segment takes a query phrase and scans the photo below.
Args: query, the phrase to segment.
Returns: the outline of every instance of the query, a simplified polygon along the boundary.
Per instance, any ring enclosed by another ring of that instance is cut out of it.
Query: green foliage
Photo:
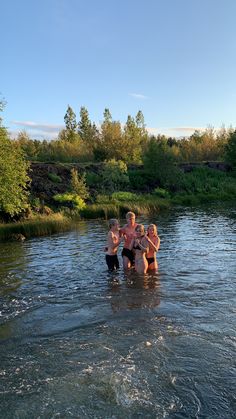
[[[101,175],[102,175],[102,186],[106,193],[111,193],[119,190],[124,189],[129,186],[129,178],[127,172],[127,165],[122,161],[121,160],[117,161],[115,159],[111,159],[105,163],[104,168]]]
[[[76,116],[76,115],[71,107],[70,108],[69,104],[65,115],[64,118],[65,125],[67,130],[73,132],[75,132],[77,127]]]
[[[88,150],[92,153],[98,136],[98,131],[95,124],[90,121],[88,110],[84,107],[80,107],[80,120],[78,124],[78,133],[80,137],[86,146]]]
[[[197,204],[210,202],[218,200],[223,201],[232,200],[236,199],[236,183],[234,178],[223,172],[222,172],[204,167],[199,167],[201,168],[196,168],[190,173],[184,175],[181,187],[181,191],[173,197],[173,202],[184,205],[193,205]]]
[[[89,197],[89,193],[88,189],[86,185],[86,177],[85,173],[81,175],[78,175],[78,172],[74,167],[71,171],[71,184],[70,186],[71,192],[79,196],[84,200],[85,200]]]
[[[170,193],[166,190],[162,188],[155,188],[153,192],[153,196],[154,195],[161,198],[170,198]]]
[[[53,197],[55,201],[66,206],[68,206],[72,208],[76,208],[77,210],[81,210],[85,208],[86,206],[86,205],[83,199],[79,196],[75,194],[71,193],[65,193],[63,194],[57,194]]]
[[[66,218],[61,214],[55,214],[47,216],[44,215],[35,217],[28,221],[20,222],[16,223],[0,224],[0,241],[11,240],[14,235],[21,234],[27,238],[48,235],[63,231],[66,231],[72,228],[73,224]]]
[[[142,191],[145,190],[149,190],[152,183],[152,179],[149,174],[147,174],[142,168],[138,168],[136,169],[129,169],[128,172],[129,177],[130,181],[130,186],[132,190]],[[155,181],[154,184],[156,183]]]
[[[48,173],[48,178],[54,183],[61,183],[62,181],[61,177],[58,175],[54,173]]]
[[[87,171],[86,174],[86,183],[88,186],[89,187],[98,187],[99,184],[100,186],[101,180],[102,180],[100,175],[96,173]]]
[[[28,204],[28,194],[27,189],[30,179],[27,173],[29,166],[24,157],[22,150],[12,141],[8,137],[6,129],[0,126],[0,211],[11,216],[18,214],[26,208]]]
[[[113,199],[111,200],[122,201],[136,201],[140,198],[139,197],[137,194],[129,192],[124,192],[120,191],[118,192],[114,192],[111,197]]]
[[[182,173],[178,167],[176,167],[171,149],[166,142],[161,139],[157,139],[153,137],[150,140],[147,146],[143,156],[144,168],[145,171],[150,177],[152,179],[158,183],[160,187],[169,189],[174,190],[178,189],[182,177]]]
[[[76,133],[77,125],[76,119],[76,115],[71,107],[68,104],[68,107],[66,113],[64,117],[64,120],[66,128],[64,131],[64,140],[68,141],[72,143],[76,142],[78,139],[78,134]]]
[[[229,137],[228,142],[225,147],[225,153],[226,159],[232,166],[235,171],[236,169],[236,129],[235,131],[231,133]]]

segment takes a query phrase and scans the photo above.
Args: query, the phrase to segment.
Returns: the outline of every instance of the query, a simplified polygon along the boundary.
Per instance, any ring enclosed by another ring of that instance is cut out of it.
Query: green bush
[[[104,204],[111,203],[111,197],[107,195],[103,194],[98,194],[96,198],[96,203],[100,204]]]
[[[155,188],[153,192],[153,196],[154,195],[161,198],[170,198],[170,195],[168,191],[164,189],[160,188]]]
[[[129,192],[119,191],[121,192],[114,192],[112,195],[112,200],[121,201],[137,201],[139,198],[137,194]]]
[[[149,190],[151,185],[150,186],[151,181],[151,177],[142,169],[130,169],[128,172],[130,183],[130,187],[134,190],[139,190],[137,191],[144,190]]]
[[[100,175],[96,173],[92,172],[86,172],[86,184],[90,187],[94,187],[92,188],[99,186],[101,183],[102,179]]]
[[[48,178],[54,183],[61,183],[62,181],[61,177],[58,175],[54,173],[48,173]]]
[[[83,199],[78,195],[70,193],[66,193],[62,194],[58,194],[53,197],[55,201],[73,208],[80,210],[84,209],[86,206],[86,205]]]

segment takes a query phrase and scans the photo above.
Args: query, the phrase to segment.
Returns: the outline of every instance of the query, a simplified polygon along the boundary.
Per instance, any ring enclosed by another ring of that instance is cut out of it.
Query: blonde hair
[[[144,235],[145,233],[145,229],[143,224],[139,224],[135,227],[135,231],[137,231],[139,229],[141,234]]]
[[[129,211],[128,213],[127,211],[126,218],[127,220],[133,218],[135,218],[135,213],[131,211]]]
[[[114,219],[110,219],[109,222],[109,229],[110,229],[117,224],[119,224],[119,221],[118,220],[113,218]]]
[[[149,235],[149,229],[152,228],[153,228],[154,232],[154,236],[158,237],[156,236],[158,236],[157,227],[155,224],[150,224],[147,229],[147,235]]]

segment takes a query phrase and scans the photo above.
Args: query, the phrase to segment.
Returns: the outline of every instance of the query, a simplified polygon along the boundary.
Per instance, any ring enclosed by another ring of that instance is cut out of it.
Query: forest
[[[173,204],[190,205],[215,201],[236,200],[236,132],[233,127],[217,129],[208,126],[204,131],[196,131],[188,137],[175,138],[162,135],[150,135],[146,127],[142,110],[134,116],[129,115],[125,124],[114,120],[108,108],[104,110],[103,119],[99,127],[90,120],[89,113],[85,107],[81,107],[78,122],[74,110],[68,105],[64,118],[65,126],[54,140],[41,140],[30,138],[26,131],[20,132],[16,138],[12,138],[1,120],[0,131],[0,215],[2,223],[30,219],[42,215],[51,215],[58,212],[67,217],[107,217],[121,214],[128,209],[133,209],[140,213],[159,209]],[[1,112],[5,104],[1,101]]]

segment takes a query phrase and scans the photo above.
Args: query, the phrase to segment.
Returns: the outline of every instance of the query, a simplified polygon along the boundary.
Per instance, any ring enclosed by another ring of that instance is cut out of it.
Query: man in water
[[[120,235],[124,237],[125,243],[124,241],[124,246],[122,251],[123,265],[124,270],[125,270],[129,269],[133,264],[134,266],[134,255],[132,249],[131,251],[131,246],[133,238],[136,236],[135,231],[137,224],[135,221],[135,215],[133,212],[129,211],[126,215],[127,224],[122,228],[120,230]]]

